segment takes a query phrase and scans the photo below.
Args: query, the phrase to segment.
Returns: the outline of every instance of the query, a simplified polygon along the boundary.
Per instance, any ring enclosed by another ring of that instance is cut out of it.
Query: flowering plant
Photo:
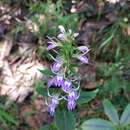
[[[51,97],[51,102],[49,105],[49,111],[50,115],[54,116],[55,112],[56,109],[61,100],[63,100],[67,101],[67,106],[68,110],[72,110],[75,109],[76,105],[76,102],[80,95],[80,77],[78,73],[77,72],[77,68],[75,64],[74,65],[74,61],[76,58],[81,61],[81,63],[89,64],[88,63],[88,59],[86,56],[89,50],[88,47],[84,46],[77,47],[75,43],[75,39],[78,35],[78,33],[72,33],[72,30],[69,29],[68,32],[64,29],[64,27],[60,25],[59,27],[60,31],[60,34],[56,37],[58,38],[54,37],[52,38],[48,37],[50,41],[47,43],[49,44],[47,48],[48,51],[52,51],[57,54],[56,55],[55,58],[53,55],[49,54],[54,61],[53,65],[51,67],[51,71],[54,75],[51,76],[48,80],[47,88],[48,96]],[[57,92],[51,92],[52,89],[57,89]]]
[[[57,37],[48,37],[49,41],[48,42],[47,51],[49,52],[48,55],[52,58],[54,62],[50,67],[50,69],[40,70],[45,76],[46,78],[43,82],[42,80],[43,85],[42,84],[38,85],[37,89],[38,93],[44,96],[47,96],[46,101],[46,102],[48,106],[48,111],[51,116],[54,116],[54,121],[56,122],[51,123],[55,126],[53,126],[48,125],[47,128],[54,129],[56,126],[56,130],[62,130],[60,129],[67,130],[74,130],[76,122],[75,121],[75,115],[73,110],[76,108],[77,104],[79,106],[85,103],[87,103],[95,97],[98,91],[96,90],[88,92],[86,91],[81,91],[80,85],[81,77],[79,73],[78,72],[78,68],[80,64],[88,64],[88,57],[86,56],[89,51],[88,47],[84,46],[77,46],[75,43],[75,39],[78,35],[78,33],[74,33],[69,29],[67,32],[64,27],[60,25],[59,27],[60,31],[60,32]],[[47,87],[43,87],[44,84]]]

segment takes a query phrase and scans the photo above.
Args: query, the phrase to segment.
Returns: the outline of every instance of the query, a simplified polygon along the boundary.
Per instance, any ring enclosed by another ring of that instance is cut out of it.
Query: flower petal
[[[68,92],[72,91],[72,85],[71,81],[65,81],[62,87],[62,90],[67,93],[70,93]]]
[[[59,25],[58,28],[59,28],[61,33],[65,34],[66,33],[65,28],[61,25]]]
[[[76,47],[79,48],[77,49],[83,52],[83,53],[87,52],[85,53],[89,52],[89,51],[88,47],[84,46]]]
[[[55,85],[59,87],[60,87],[64,84],[64,80],[63,76],[61,76],[57,75],[55,78]]]
[[[77,100],[79,97],[78,93],[76,92],[78,91],[71,90],[73,91],[69,92],[68,99],[71,100]]]
[[[60,40],[63,41],[65,41],[66,37],[65,34],[61,33],[56,37]]]
[[[88,58],[85,56],[78,56],[77,58],[83,63],[88,64]]]
[[[54,116],[55,112],[55,110],[57,107],[59,103],[59,100],[57,98],[53,97],[51,100],[51,104],[49,105],[49,109],[48,110],[51,116]]]
[[[80,34],[78,33],[74,33],[73,37],[74,35],[74,39],[75,38]]]
[[[72,34],[72,30],[70,29],[68,30],[70,35]]]
[[[52,65],[51,69],[53,72],[57,72],[61,69],[62,65],[62,62],[59,61],[58,63],[58,61],[56,62]]]
[[[68,102],[67,106],[68,110],[72,110],[75,109],[76,105],[76,104],[75,100],[68,100]]]
[[[47,50],[50,50],[55,48],[56,47],[58,46],[54,44],[50,44],[47,48]]]
[[[51,78],[53,79],[48,80],[48,87],[50,87],[54,85],[55,85],[55,78]]]

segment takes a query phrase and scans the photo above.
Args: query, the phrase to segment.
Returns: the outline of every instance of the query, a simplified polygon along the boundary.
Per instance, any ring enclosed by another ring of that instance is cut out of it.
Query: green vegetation
[[[38,70],[44,76],[43,80],[34,81],[36,82],[33,91],[33,96],[30,94],[21,104],[16,101],[11,102],[8,96],[12,92],[10,91],[4,95],[0,96],[0,130],[129,130],[130,128],[130,2],[120,0],[115,3],[111,2],[113,0],[95,0],[91,1],[79,0],[13,0],[0,0],[0,55],[2,55],[1,50],[1,46],[3,42],[7,37],[11,37],[13,42],[12,49],[10,50],[11,56],[6,55],[4,60],[8,60],[9,64],[15,68],[15,64],[17,61],[16,67],[22,65],[20,64],[30,62],[34,59],[37,60],[47,68],[42,70],[40,67]],[[63,76],[63,80],[67,82],[72,80],[73,89],[79,94],[71,96],[73,99],[70,106],[66,105],[69,101],[68,95],[71,93],[63,90],[62,85],[58,86],[60,81],[56,79],[49,87],[50,78],[51,80],[57,76]],[[54,113],[50,116],[47,109],[54,95],[59,101],[53,107],[55,108]],[[1,93],[1,85],[3,81],[2,69],[3,65],[0,58],[0,95]],[[86,47],[85,51],[78,49],[80,46]],[[54,71],[57,64],[60,66],[56,72]],[[33,59],[25,61],[30,55],[31,55]],[[16,59],[11,57],[21,54]],[[50,44],[55,48],[48,49]],[[22,46],[24,51],[20,53]],[[24,45],[30,46],[25,49]],[[72,12],[72,8],[77,11]],[[20,57],[22,60],[19,62]],[[56,86],[60,87],[55,89]],[[43,114],[43,120],[41,117]],[[104,109],[105,115],[103,112]]]

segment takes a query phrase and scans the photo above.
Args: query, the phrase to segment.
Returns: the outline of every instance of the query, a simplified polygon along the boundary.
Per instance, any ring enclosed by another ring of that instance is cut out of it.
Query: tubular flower
[[[77,48],[82,52],[85,53],[89,52],[89,51],[88,47],[84,46],[81,46]]]
[[[67,40],[66,39],[66,35],[61,33],[56,37],[60,40],[63,41]]]
[[[63,85],[62,88],[63,91],[67,93],[71,91],[72,89],[72,85],[71,81],[67,80],[66,80]]]
[[[78,56],[77,58],[83,63],[88,64],[88,58],[85,56]]]
[[[59,28],[61,33],[65,34],[66,33],[65,28],[61,25],[59,25],[58,28]]]
[[[64,83],[64,81],[63,76],[60,76],[58,75],[48,81],[48,87],[54,86],[57,87],[61,87]]]
[[[68,110],[72,110],[75,109],[76,105],[76,101],[79,97],[76,91],[72,90],[74,91],[69,92],[68,98],[68,102],[67,106]]]
[[[78,93],[76,93],[78,92],[73,90],[69,92],[68,99],[71,100],[77,100],[79,97]]]
[[[53,78],[49,80],[48,83],[48,87],[55,86],[55,78]]]
[[[67,106],[68,110],[74,110],[76,106],[76,101],[74,100],[68,100],[68,102]]]
[[[47,47],[47,50],[50,50],[55,48],[56,46],[57,48],[57,45],[51,44]]]
[[[51,100],[51,104],[49,105],[49,109],[48,109],[51,116],[54,116],[55,112],[55,110],[57,107],[59,103],[59,100],[55,97],[54,96]]]
[[[56,61],[52,66],[51,68],[52,72],[57,72],[61,69],[62,65],[62,62],[60,61]]]
[[[63,85],[64,84],[64,80],[63,76],[61,76],[57,75],[55,78],[55,85],[59,87]]]
[[[50,41],[47,43],[49,43],[49,47],[48,45],[47,50],[49,50],[53,49],[58,46],[56,42],[50,38],[49,37]]]
[[[64,27],[61,25],[60,24],[58,28],[60,29],[60,33],[57,37],[59,40],[64,41],[67,39],[67,34]]]

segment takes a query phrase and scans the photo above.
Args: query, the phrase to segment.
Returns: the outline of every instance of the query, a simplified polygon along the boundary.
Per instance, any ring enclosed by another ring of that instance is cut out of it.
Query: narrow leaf
[[[105,44],[107,44],[113,39],[114,35],[113,33],[110,37],[109,37],[103,42],[99,48],[101,49],[103,47],[107,45]]]
[[[54,76],[54,74],[51,70],[47,69],[41,70],[39,68],[39,71],[43,74],[48,77],[53,76]]]
[[[91,92],[81,92],[80,97],[77,102],[80,106],[81,105],[87,103],[96,97],[97,93],[98,93],[98,89],[96,90],[95,90]]]
[[[88,120],[84,122],[81,126],[82,129],[85,130],[116,130],[112,124],[111,122],[98,118],[95,118]]]
[[[125,126],[129,124],[130,124],[130,104],[128,104],[123,113],[120,120],[120,124],[124,125]]]
[[[17,126],[18,125],[18,121],[14,119],[14,117],[7,112],[0,108],[0,114],[1,118],[2,118],[6,121],[4,122],[8,122]]]
[[[119,117],[116,109],[113,105],[109,100],[105,99],[103,102],[104,110],[105,108],[105,113],[114,124],[119,124]]]

